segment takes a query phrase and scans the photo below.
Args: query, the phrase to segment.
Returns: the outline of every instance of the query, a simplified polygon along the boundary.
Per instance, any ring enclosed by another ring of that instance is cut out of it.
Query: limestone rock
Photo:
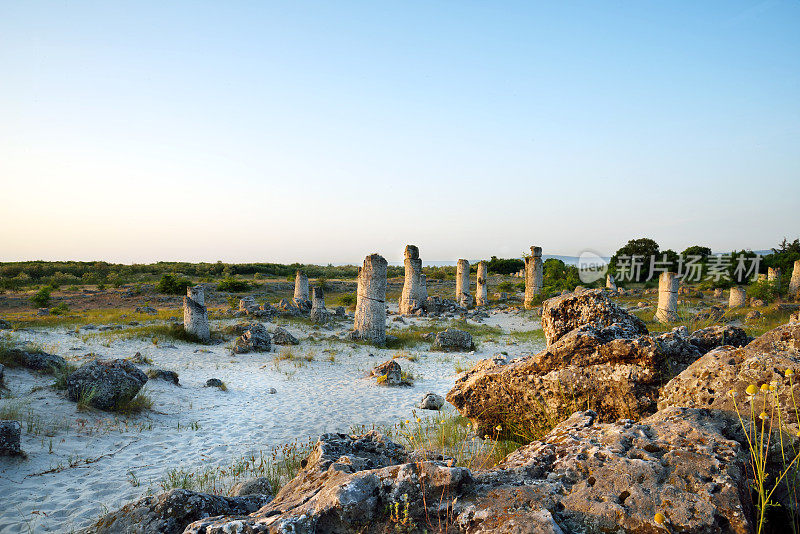
[[[748,344],[752,340],[743,329],[739,327],[727,325],[717,325],[694,331],[689,338],[689,342],[698,348],[704,354],[717,347],[725,345],[731,345],[735,347],[740,347]]]
[[[296,273],[293,303],[299,308],[305,310],[309,310],[311,307],[311,303],[309,299],[309,287],[308,278],[306,274],[299,270]]]
[[[541,247],[535,246],[530,247],[531,252],[530,256],[525,259],[525,267],[524,271],[525,283],[524,305],[527,310],[534,307],[537,296],[541,293],[543,285],[543,268],[542,251]]]
[[[468,260],[464,259],[459,259],[456,268],[456,302],[465,309],[471,307],[474,303],[472,295],[470,291],[469,275],[470,271],[470,265]]]
[[[141,307],[136,307],[135,310],[136,313],[140,313],[144,314],[155,315],[158,313],[157,309],[148,306],[145,306]]]
[[[437,410],[441,409],[445,401],[443,397],[437,394],[430,392],[425,395],[418,405],[418,408],[428,410]]]
[[[297,345],[300,343],[298,339],[285,329],[281,327],[276,327],[273,332],[272,337],[272,342],[277,345]]]
[[[13,348],[8,351],[8,358],[25,368],[46,373],[51,373],[66,366],[66,360],[59,356],[36,350],[32,350],[25,348]]]
[[[21,433],[21,425],[19,421],[9,421],[0,421],[0,456],[7,455],[16,455],[21,453],[20,443]]]
[[[331,316],[325,306],[324,291],[322,287],[314,287],[312,290],[312,306],[310,316],[311,321],[317,324],[322,324],[327,323]]]
[[[148,380],[147,375],[129,361],[124,359],[102,360],[98,359],[83,365],[68,376],[66,381],[68,398],[73,401],[77,401],[82,393],[93,392],[90,402],[91,406],[104,410],[112,410],[124,404],[134,398]]]
[[[265,495],[269,496],[273,494],[272,486],[268,478],[264,477],[257,477],[237,483],[231,490],[231,495],[238,497],[252,495]]]
[[[371,375],[377,378],[380,385],[393,386],[398,386],[402,384],[402,373],[401,366],[394,360],[389,360],[377,366],[372,370]]]
[[[204,299],[204,287],[199,285],[187,288],[187,295],[184,299],[183,305],[184,311],[184,328],[187,333],[194,336],[202,342],[208,342],[210,339],[210,331],[207,308]]]
[[[206,381],[205,386],[206,387],[214,387],[221,388],[225,385],[223,381],[217,378],[211,378]]]
[[[473,350],[475,347],[471,333],[453,328],[449,328],[444,331],[438,332],[432,345],[432,350],[466,352]]]
[[[401,295],[399,299],[399,313],[409,315],[423,308],[424,304],[424,300],[420,300],[421,292],[421,279],[422,261],[419,257],[419,250],[417,246],[413,245],[407,245],[404,254],[404,283]]]
[[[677,273],[667,272],[662,272],[659,277],[659,296],[657,310],[654,318],[661,323],[665,323],[672,322],[678,319],[677,306],[678,280]],[[687,290],[689,288],[682,288]]]
[[[729,303],[727,307],[732,308],[745,306],[746,300],[746,292],[745,288],[739,286],[735,286],[730,289]]]
[[[386,339],[386,307],[385,303],[387,279],[387,261],[381,256],[377,254],[368,255],[359,271],[356,307],[354,322],[353,337],[384,346]]]
[[[146,374],[150,379],[158,379],[173,383],[175,385],[179,385],[179,376],[175,371],[159,369],[149,369]]]
[[[482,261],[478,263],[477,272],[476,295],[476,306],[486,306],[488,303],[488,299],[487,295],[488,291],[487,286],[487,279],[488,273],[486,261]]]
[[[249,329],[242,334],[236,341],[233,348],[233,353],[242,354],[252,352],[267,352],[271,350],[271,339],[269,334],[263,324],[259,323],[255,323],[250,325]]]

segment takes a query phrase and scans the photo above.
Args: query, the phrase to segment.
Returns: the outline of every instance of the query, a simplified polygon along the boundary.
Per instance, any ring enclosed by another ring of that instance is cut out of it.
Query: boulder
[[[211,378],[206,381],[205,386],[206,387],[214,387],[221,388],[225,387],[225,385],[223,381],[217,378]]]
[[[276,327],[273,332],[272,337],[272,342],[277,345],[299,345],[299,340],[289,332],[285,329],[281,327]]]
[[[84,364],[68,376],[66,381],[68,398],[73,401],[77,401],[83,392],[93,392],[89,404],[96,408],[104,410],[113,410],[133,399],[148,380],[147,375],[129,361],[124,359],[116,359],[112,360],[97,360]]]
[[[273,495],[272,485],[267,477],[257,477],[237,483],[231,490],[231,495],[237,497],[251,495]]]
[[[20,441],[21,435],[21,425],[19,421],[0,421],[0,456],[5,455],[17,455],[21,453]]]
[[[375,367],[371,372],[371,376],[378,378],[378,384],[389,386],[398,386],[402,384],[402,373],[401,366],[394,360],[389,360]]]
[[[761,319],[762,315],[760,311],[756,310],[752,310],[746,314],[744,321],[747,323],[750,323],[755,322]]]
[[[158,379],[170,382],[175,385],[179,385],[179,379],[178,375],[175,371],[159,369],[151,369],[146,372],[148,378],[153,379]]]
[[[249,328],[236,340],[232,351],[237,354],[241,354],[253,352],[267,352],[271,350],[271,338],[263,324],[260,323],[250,324]]]
[[[402,447],[375,433],[358,436],[323,434],[298,475],[278,492],[274,500],[250,516],[210,517],[187,526],[186,534],[313,532],[360,533],[403,532],[459,532],[478,534],[500,532],[545,533],[583,532],[590,533],[613,532],[623,534],[658,533],[666,530],[653,522],[656,514],[663,514],[670,532],[750,534],[753,514],[746,476],[746,451],[736,442],[725,437],[725,422],[707,410],[669,409],[637,423],[627,420],[602,425],[592,411],[579,412],[555,427],[547,436],[517,450],[494,468],[473,473],[465,468],[452,466],[452,460],[412,457]]]
[[[435,393],[430,392],[426,394],[418,404],[418,408],[428,410],[440,410],[443,406],[445,401],[443,397]]]
[[[203,518],[224,515],[243,515],[255,512],[270,501],[271,497],[263,495],[232,497],[217,496],[183,489],[173,489],[168,492],[153,496],[148,496],[125,506],[120,510],[104,515],[95,524],[84,531],[85,534],[181,534],[188,524]]]
[[[689,337],[689,342],[698,348],[704,354],[717,347],[725,345],[730,345],[736,347],[740,347],[749,343],[751,339],[743,329],[739,327],[727,325],[717,325],[698,330],[692,333]]]
[[[437,333],[431,348],[433,350],[446,351],[467,352],[473,350],[475,347],[471,333],[453,328],[449,328],[444,331]]]
[[[51,373],[66,366],[66,360],[59,356],[36,350],[31,350],[14,348],[9,350],[8,355],[9,360],[28,369],[47,373]]]
[[[135,309],[135,313],[139,313],[153,315],[155,315],[159,312],[155,308],[147,306],[144,306],[140,307],[136,307]]]

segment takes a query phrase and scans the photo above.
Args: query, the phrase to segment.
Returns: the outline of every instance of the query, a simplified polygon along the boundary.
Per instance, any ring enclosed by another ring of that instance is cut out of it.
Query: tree
[[[656,260],[660,260],[658,243],[649,238],[631,239],[612,256],[610,264],[610,270],[615,273],[619,271],[619,267],[623,258],[627,258],[628,262],[634,255],[640,257],[643,264],[641,270],[631,278],[632,281],[641,282],[647,279],[649,272],[650,258],[655,256]]]
[[[682,252],[685,260],[692,256],[701,256],[701,262],[705,262],[708,256],[712,255],[712,250],[708,247],[698,245],[694,245],[687,248]]]

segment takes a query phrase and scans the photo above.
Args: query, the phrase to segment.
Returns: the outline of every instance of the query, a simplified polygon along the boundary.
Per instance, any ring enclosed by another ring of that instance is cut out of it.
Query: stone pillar
[[[206,342],[210,340],[210,332],[207,309],[204,303],[204,291],[203,286],[199,285],[194,287],[188,287],[186,296],[183,303],[184,309],[184,328],[187,333],[195,336],[202,341]]]
[[[456,301],[461,307],[468,308],[472,303],[472,297],[470,292],[469,277],[470,265],[467,259],[459,259],[457,263],[456,282]]]
[[[727,307],[732,308],[745,306],[746,300],[746,291],[744,287],[739,286],[735,286],[730,289],[729,303]]]
[[[659,277],[658,300],[658,304],[655,318],[658,322],[665,323],[674,321],[678,319],[677,306],[677,300],[679,284],[679,280],[676,273],[668,272],[663,272]]]
[[[723,296],[723,289],[721,288],[715,288],[713,294],[714,297],[717,298],[722,298]]]
[[[294,303],[299,307],[307,308],[310,306],[309,297],[309,287],[308,278],[306,274],[299,270],[296,273],[294,295]]]
[[[800,291],[800,259],[794,262],[792,274],[789,284],[788,289],[788,293],[790,298],[797,298]]]
[[[419,250],[417,246],[413,245],[407,245],[405,249],[405,257],[404,261],[405,271],[405,276],[403,289],[399,301],[399,312],[402,314],[412,314],[422,307],[422,303],[419,299],[419,288],[422,265],[422,261],[419,257]]]
[[[381,345],[385,344],[386,336],[386,313],[385,300],[387,280],[387,262],[381,255],[373,254],[366,257],[362,267],[359,271],[356,308],[354,326],[354,337]]]
[[[542,251],[541,247],[531,246],[531,255],[525,261],[525,286],[524,307],[527,309],[534,307],[534,303],[535,297],[541,293],[543,285],[543,272]]]
[[[617,287],[614,276],[610,274],[607,274],[606,281],[606,288],[609,290],[613,291],[617,291]]]
[[[767,281],[772,282],[774,281],[777,282],[780,280],[781,274],[781,269],[776,267],[769,267],[767,275]]]
[[[426,275],[420,274],[419,278],[418,293],[417,299],[423,309],[427,310],[427,300],[428,296],[427,289],[427,282]]]
[[[477,273],[476,306],[486,306],[488,303],[487,292],[487,265],[485,261],[480,261],[477,268]]]
[[[319,286],[312,287],[312,306],[310,314],[310,319],[316,323],[325,323],[329,319],[329,315],[325,305],[324,292],[323,288]]]
[[[767,281],[767,275],[762,273],[758,275],[757,281],[759,282],[762,282]]]

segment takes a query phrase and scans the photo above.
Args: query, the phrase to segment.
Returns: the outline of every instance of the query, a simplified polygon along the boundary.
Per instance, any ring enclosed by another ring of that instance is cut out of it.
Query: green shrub
[[[175,275],[171,274],[165,274],[160,279],[156,287],[157,291],[161,293],[178,295],[179,294],[185,294],[187,287],[191,286],[192,282],[184,278],[179,278]]]
[[[46,307],[49,303],[51,299],[51,288],[48,286],[40,289],[30,300],[33,305],[39,308]]]
[[[224,279],[217,284],[217,290],[220,291],[239,292],[243,292],[249,290],[251,286],[248,282],[230,277]]]
[[[513,283],[509,281],[504,281],[499,284],[498,283],[497,289],[502,292],[512,292],[514,288],[514,283]]]
[[[64,302],[60,302],[60,303],[50,309],[51,313],[54,315],[61,315],[68,312],[69,310],[69,306]]]
[[[750,297],[762,300],[768,303],[776,299],[779,295],[779,286],[778,282],[762,280],[751,284],[747,289],[747,293]]]
[[[349,307],[354,306],[356,302],[356,297],[355,293],[347,293],[340,296],[338,300],[338,304],[342,306]]]

